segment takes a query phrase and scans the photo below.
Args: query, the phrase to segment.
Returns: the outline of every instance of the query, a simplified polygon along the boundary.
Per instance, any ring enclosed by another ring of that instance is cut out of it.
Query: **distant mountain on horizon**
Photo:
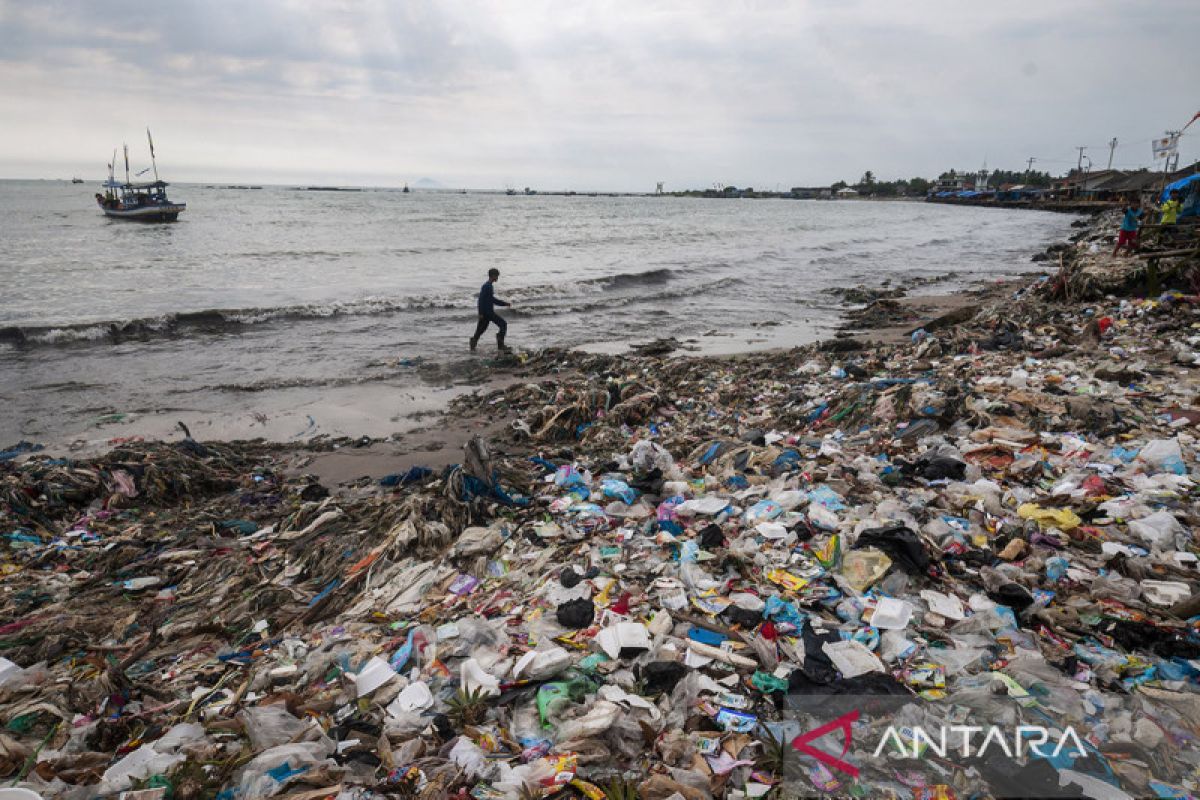
[[[449,188],[440,182],[430,178],[422,178],[411,184],[414,188],[437,189]]]

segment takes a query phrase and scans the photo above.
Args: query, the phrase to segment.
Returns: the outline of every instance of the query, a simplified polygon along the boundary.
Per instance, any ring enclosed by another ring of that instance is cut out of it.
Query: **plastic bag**
[[[1181,448],[1177,438],[1171,439],[1158,439],[1150,441],[1140,451],[1137,458],[1158,471],[1173,473],[1179,475],[1186,474],[1187,468],[1183,461]]]
[[[1020,517],[1036,521],[1042,529],[1055,528],[1065,531],[1072,530],[1082,524],[1082,520],[1071,509],[1046,509],[1032,503],[1027,503],[1020,506],[1017,511]]]
[[[779,516],[783,513],[783,509],[780,504],[772,500],[760,500],[744,513],[744,518],[747,523],[752,524],[772,520]]]
[[[810,503],[820,506],[830,511],[838,511],[847,509],[843,497],[828,487],[823,485],[808,492],[807,496]]]
[[[629,460],[635,470],[640,473],[647,473],[656,468],[660,469],[664,475],[668,475],[674,471],[674,459],[661,445],[647,440],[640,440],[634,444],[629,456]]]
[[[482,777],[488,774],[491,770],[484,751],[468,738],[464,736],[460,736],[450,751],[449,756],[450,760],[461,768],[469,775],[475,777]]]
[[[601,481],[601,486],[604,496],[611,499],[616,499],[620,500],[627,505],[633,505],[636,501],[639,493],[622,480],[608,478]]]
[[[891,559],[880,550],[869,549],[852,550],[844,554],[841,569],[841,573],[849,586],[859,593],[864,591],[884,576],[892,563]]]
[[[606,700],[598,700],[583,716],[565,721],[560,725],[555,733],[555,739],[559,744],[573,740],[591,738],[603,733],[611,728],[623,713],[620,707],[614,703]]]
[[[237,717],[242,724],[253,747],[258,751],[289,743],[304,735],[310,738],[324,738],[323,733],[310,721],[298,719],[287,711],[286,707],[280,703],[250,707],[242,710]]]
[[[503,537],[498,527],[467,527],[455,543],[452,552],[452,557],[461,557],[490,554],[500,547],[503,543]]]
[[[249,762],[242,770],[238,796],[245,798],[269,797],[281,792],[287,784],[297,776],[319,767],[337,768],[336,763],[326,757],[333,751],[333,743],[327,739],[322,742],[307,742],[282,745],[268,749]]]
[[[1164,551],[1174,549],[1175,536],[1185,533],[1185,529],[1169,511],[1161,510],[1140,519],[1129,521],[1128,526],[1130,532],[1138,536],[1156,549]]]
[[[553,646],[543,650],[532,650],[528,652],[517,661],[513,668],[512,674],[514,678],[527,678],[535,680],[544,680],[562,672],[572,663],[572,657],[567,651],[559,647]]]
[[[155,774],[165,773],[175,765],[185,760],[185,756],[180,754],[160,753],[151,745],[142,745],[105,770],[102,777],[102,785],[113,791],[120,791],[129,788],[134,780],[143,780]]]

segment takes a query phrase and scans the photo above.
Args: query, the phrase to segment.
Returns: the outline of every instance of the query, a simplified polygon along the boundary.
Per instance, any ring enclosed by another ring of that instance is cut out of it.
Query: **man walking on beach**
[[[479,340],[491,322],[495,323],[498,329],[496,337],[498,349],[502,351],[510,350],[505,344],[507,322],[495,312],[495,306],[508,307],[510,303],[494,298],[494,284],[500,274],[498,269],[493,268],[488,271],[488,281],[481,287],[478,297],[478,322],[476,330],[470,341],[470,351],[475,351]]]
[[[1112,256],[1116,257],[1122,247],[1126,247],[1128,255],[1132,255],[1137,251],[1140,222],[1143,213],[1138,199],[1132,199],[1124,211],[1124,215],[1116,244]]]

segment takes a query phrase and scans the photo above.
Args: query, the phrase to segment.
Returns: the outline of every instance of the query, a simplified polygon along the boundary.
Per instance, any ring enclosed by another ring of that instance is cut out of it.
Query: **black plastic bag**
[[[930,558],[922,542],[915,532],[903,525],[893,525],[864,530],[854,544],[854,548],[874,547],[884,552],[908,574],[927,574],[930,564]]]
[[[579,598],[560,605],[556,610],[556,617],[560,625],[566,628],[578,630],[590,626],[594,620],[595,606],[591,599],[585,598]]]

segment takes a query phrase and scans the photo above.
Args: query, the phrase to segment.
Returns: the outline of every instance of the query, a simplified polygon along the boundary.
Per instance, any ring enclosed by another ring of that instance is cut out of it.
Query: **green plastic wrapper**
[[[764,693],[786,692],[789,685],[787,680],[768,673],[756,671],[751,678],[751,683],[755,688]]]

